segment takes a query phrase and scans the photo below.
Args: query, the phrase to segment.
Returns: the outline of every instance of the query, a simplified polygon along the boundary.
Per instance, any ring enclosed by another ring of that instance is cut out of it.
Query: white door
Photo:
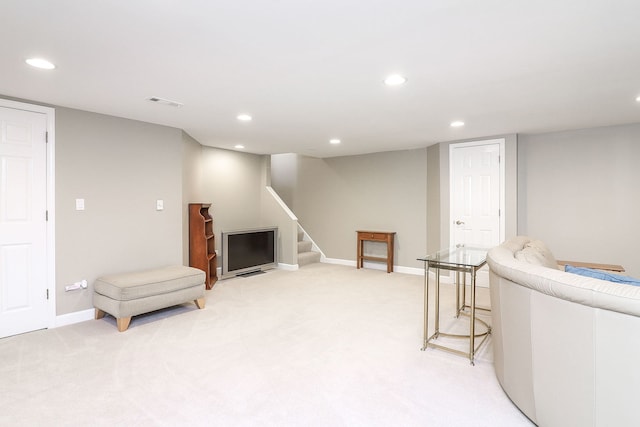
[[[490,247],[498,245],[503,239],[504,233],[504,221],[500,211],[504,209],[504,199],[503,170],[500,159],[504,157],[504,139],[455,144],[450,146],[451,202],[451,240],[452,246],[459,245],[482,247]]]
[[[46,207],[47,201],[46,142],[47,114],[0,107],[0,123],[1,127],[0,146],[0,338],[47,327],[49,315],[47,300],[47,243]]]

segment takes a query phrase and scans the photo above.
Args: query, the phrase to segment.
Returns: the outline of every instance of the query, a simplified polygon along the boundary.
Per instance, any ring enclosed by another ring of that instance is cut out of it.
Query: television
[[[240,275],[247,275],[259,273],[271,268],[275,268],[277,264],[277,227],[268,227],[263,228],[229,231],[225,231],[221,232],[222,240],[221,244],[222,270],[221,278],[227,278]]]

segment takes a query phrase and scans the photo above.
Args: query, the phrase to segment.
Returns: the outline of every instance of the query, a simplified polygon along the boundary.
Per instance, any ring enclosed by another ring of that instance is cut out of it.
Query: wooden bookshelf
[[[209,212],[211,204],[197,203],[189,204],[189,265],[202,270],[207,274],[205,279],[206,289],[211,289],[217,281],[217,256],[215,250],[215,239],[213,223],[213,219]]]

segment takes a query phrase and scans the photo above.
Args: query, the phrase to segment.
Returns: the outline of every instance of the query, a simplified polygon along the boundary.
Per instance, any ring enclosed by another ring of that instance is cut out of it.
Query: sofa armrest
[[[575,267],[582,267],[602,270],[609,271],[619,272],[623,272],[626,270],[620,265],[606,264],[594,263],[571,261],[567,261],[557,260],[558,265],[563,267],[567,264],[571,265]]]

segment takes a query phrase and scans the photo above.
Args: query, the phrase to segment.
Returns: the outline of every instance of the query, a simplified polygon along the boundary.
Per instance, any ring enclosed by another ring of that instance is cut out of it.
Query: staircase
[[[305,240],[306,235],[304,231],[299,229],[298,232],[298,266],[301,267],[309,264],[316,263],[320,262],[321,256],[319,252],[313,250],[313,243],[309,240]]]

